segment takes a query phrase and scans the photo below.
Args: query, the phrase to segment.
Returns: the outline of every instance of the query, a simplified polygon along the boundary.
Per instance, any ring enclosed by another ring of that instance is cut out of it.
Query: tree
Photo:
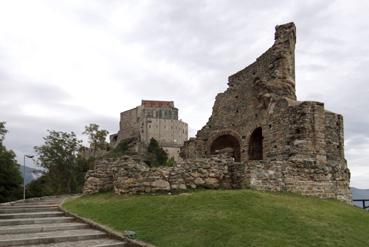
[[[79,155],[79,151],[81,147],[81,140],[78,140],[74,132],[69,133],[65,132],[58,132],[53,130],[49,131],[49,135],[43,138],[45,142],[42,146],[38,146],[34,147],[37,157],[39,163],[43,168],[47,169],[47,174],[50,178],[50,185],[54,193],[54,194],[67,193],[74,193],[78,191],[79,184],[78,184],[81,170],[80,165],[80,159],[82,159]]]
[[[21,198],[22,194],[22,187],[21,187],[23,180],[19,168],[19,166],[16,160],[14,152],[10,150],[7,150],[3,143],[4,138],[5,140],[5,135],[7,131],[5,127],[5,122],[0,122],[0,203],[3,202],[15,200]]]
[[[98,129],[100,128],[99,125],[98,125],[94,123],[89,124],[91,125],[85,126],[85,132],[84,130],[83,134],[87,135],[90,145],[90,146],[93,150],[94,158],[96,155],[96,151],[99,150],[105,150],[107,146],[106,138],[109,133],[108,131],[103,129]]]
[[[0,122],[0,144],[1,146],[4,139],[7,132],[8,132],[5,127],[5,122]]]
[[[151,166],[162,166],[167,164],[168,156],[166,152],[161,148],[157,140],[153,138],[151,138],[150,141],[148,148],[149,157]]]
[[[53,195],[53,191],[50,185],[51,183],[51,179],[48,175],[47,173],[37,179],[30,182],[27,186],[26,190],[26,194],[27,198],[38,197]]]

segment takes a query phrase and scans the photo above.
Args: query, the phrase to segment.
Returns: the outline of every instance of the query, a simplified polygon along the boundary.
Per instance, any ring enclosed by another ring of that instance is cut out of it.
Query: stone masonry
[[[204,127],[198,131],[196,137],[186,141],[181,149],[181,155],[184,160],[172,168],[148,168],[138,162],[130,163],[119,161],[121,168],[114,168],[114,162],[106,166],[112,170],[117,169],[114,173],[104,172],[110,174],[110,187],[119,193],[142,192],[190,188],[192,183],[198,187],[209,187],[207,182],[201,185],[202,181],[215,178],[212,188],[250,188],[273,191],[288,191],[325,198],[334,198],[348,202],[352,201],[349,187],[350,175],[344,156],[343,119],[341,115],[326,110],[323,103],[310,101],[297,101],[295,91],[295,57],[296,29],[293,23],[276,26],[275,43],[252,64],[229,77],[228,89],[216,96],[212,114]],[[97,178],[100,170],[88,172],[85,192],[90,192],[94,183],[88,182]],[[199,170],[204,171],[198,181],[191,183],[188,176]]]

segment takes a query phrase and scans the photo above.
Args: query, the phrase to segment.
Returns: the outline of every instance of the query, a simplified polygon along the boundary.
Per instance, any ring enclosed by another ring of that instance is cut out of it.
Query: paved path
[[[109,238],[106,233],[92,228],[88,225],[79,221],[73,217],[66,216],[63,212],[58,209],[58,204],[64,199],[61,197],[49,197],[36,200],[29,200],[17,202],[8,205],[0,204],[0,247],[5,246],[29,246],[78,247],[119,247],[129,245],[119,240]]]

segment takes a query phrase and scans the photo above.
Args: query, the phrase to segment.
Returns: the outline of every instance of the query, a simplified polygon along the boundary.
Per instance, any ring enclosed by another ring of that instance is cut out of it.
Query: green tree
[[[148,148],[149,157],[150,165],[153,166],[161,166],[166,165],[168,160],[168,156],[166,152],[161,148],[157,140],[153,138],[151,138],[150,141]]]
[[[0,122],[0,202],[3,202],[15,200],[21,198],[22,194],[22,188],[21,186],[23,182],[19,168],[19,166],[16,160],[14,152],[10,150],[7,150],[3,143],[7,131],[5,127],[5,122]]]
[[[49,131],[49,135],[43,138],[45,142],[42,146],[37,146],[34,148],[36,153],[37,153],[39,165],[47,170],[47,174],[50,178],[50,185],[54,194],[67,193],[73,193],[78,192],[80,172],[81,172],[81,159],[83,160],[79,155],[79,151],[81,147],[81,140],[78,140],[74,132],[69,133],[65,132],[58,132],[53,130]]]
[[[100,130],[100,126],[94,123],[92,123],[87,126],[85,126],[85,132],[84,130],[83,134],[87,135],[90,146],[93,150],[93,155],[95,158],[96,154],[96,151],[99,150],[105,150],[107,146],[106,138],[109,133],[107,130],[101,129]]]
[[[0,143],[2,146],[2,143],[5,138],[6,133],[8,132],[5,127],[5,122],[0,122]]]
[[[37,179],[30,182],[27,186],[26,190],[26,194],[27,198],[38,197],[53,195],[54,192],[53,191],[50,185],[51,183],[51,179],[49,175],[48,177],[48,173],[46,173]]]

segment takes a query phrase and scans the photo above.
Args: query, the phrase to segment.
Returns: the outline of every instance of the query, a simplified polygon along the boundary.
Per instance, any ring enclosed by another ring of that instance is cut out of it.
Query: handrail
[[[369,208],[369,204],[367,207],[365,202],[369,202],[369,199],[354,199],[351,201],[358,201],[356,202],[361,201],[362,202],[363,208],[364,209],[365,209]]]

